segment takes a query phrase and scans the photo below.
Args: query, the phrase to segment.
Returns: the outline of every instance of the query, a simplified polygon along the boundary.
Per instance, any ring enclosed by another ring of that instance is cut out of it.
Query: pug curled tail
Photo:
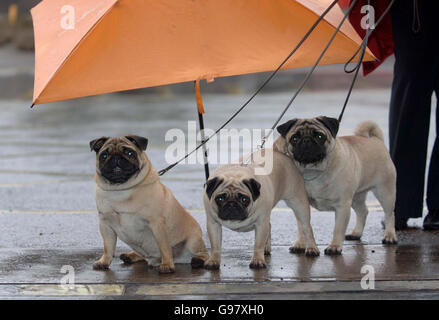
[[[364,121],[359,124],[355,130],[355,135],[362,136],[368,138],[375,137],[384,142],[384,136],[382,131],[376,123],[372,121]]]

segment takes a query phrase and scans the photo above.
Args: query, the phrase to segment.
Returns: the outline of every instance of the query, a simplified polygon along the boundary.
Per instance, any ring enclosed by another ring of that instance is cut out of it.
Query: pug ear
[[[132,135],[126,135],[125,138],[126,138],[133,143],[140,149],[142,150],[146,150],[148,143],[148,139],[140,136]]]
[[[110,137],[103,137],[90,141],[89,145],[91,150],[92,151],[99,152],[99,151],[105,143],[109,138]]]
[[[214,178],[209,180],[205,183],[206,189],[206,194],[210,200],[214,192],[218,187],[224,180],[217,177]]]
[[[285,123],[280,125],[277,127],[277,131],[284,137],[286,137],[287,134],[292,127],[297,123],[298,119],[296,118],[291,120],[290,120]]]
[[[327,128],[328,128],[334,138],[335,138],[338,132],[339,128],[339,122],[337,119],[323,116],[318,117],[316,119],[320,122]]]
[[[243,182],[249,189],[252,195],[253,199],[253,201],[257,201],[255,200],[260,196],[260,192],[261,184],[253,178],[249,180],[244,180]]]

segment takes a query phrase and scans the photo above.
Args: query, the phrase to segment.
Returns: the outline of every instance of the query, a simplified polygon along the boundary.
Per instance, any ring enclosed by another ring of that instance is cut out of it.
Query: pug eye
[[[124,152],[124,153],[130,157],[133,157],[135,153],[133,153],[135,152],[129,149],[125,149]]]
[[[240,196],[240,200],[243,204],[247,205],[248,204],[250,200],[249,197],[245,196],[246,195],[242,195]]]
[[[322,140],[326,139],[325,138],[325,136],[319,132],[315,132],[317,133],[314,133],[314,135],[317,139]]]
[[[108,152],[104,152],[100,155],[100,159],[102,160],[106,160],[108,157]]]
[[[224,202],[225,198],[226,200],[226,195],[224,194],[220,194],[222,195],[218,195],[215,199],[215,200],[217,203],[221,203]]]
[[[294,134],[291,139],[293,142],[297,142],[300,138],[300,134],[298,133],[296,134]]]

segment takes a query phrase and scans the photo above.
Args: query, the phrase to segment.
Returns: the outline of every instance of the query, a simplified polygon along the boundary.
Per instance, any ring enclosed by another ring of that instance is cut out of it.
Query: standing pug
[[[95,193],[96,201],[99,214],[99,227],[104,243],[104,255],[93,264],[94,269],[108,269],[114,255],[117,237],[130,246],[134,251],[122,254],[120,258],[126,263],[132,263],[147,259],[152,266],[159,265],[159,273],[170,273],[175,271],[174,262],[188,263],[192,255],[192,267],[202,267],[209,256],[202,238],[202,232],[198,223],[179,203],[168,188],[161,183],[158,174],[145,153],[148,141],[146,138],[130,135],[117,138],[103,137],[90,142],[90,148],[96,152],[96,171],[95,180],[97,185]]]
[[[385,213],[385,234],[383,244],[396,244],[394,211],[396,191],[396,170],[385,145],[382,131],[374,122],[366,121],[360,124],[355,131],[355,135],[336,138],[339,123],[337,119],[320,116],[316,118],[308,119],[293,119],[276,128],[281,135],[275,142],[275,149],[289,156],[294,162],[303,175],[310,203],[316,209],[324,211],[335,211],[335,224],[332,242],[325,250],[327,255],[341,254],[343,242],[350,216],[350,208],[353,208],[357,216],[356,225],[352,232],[346,236],[346,240],[359,240],[362,235],[368,212],[366,204],[366,196],[368,191],[372,191],[382,206]]]
[[[216,169],[211,175],[205,185],[204,204],[207,215],[207,229],[212,249],[211,256],[204,266],[209,269],[218,269],[220,264],[222,239],[222,225],[237,232],[246,232],[255,230],[255,240],[253,257],[249,268],[266,268],[265,255],[269,255],[271,251],[271,234],[270,215],[273,208],[280,200],[285,200],[288,206],[294,210],[300,231],[298,239],[290,249],[297,252],[305,252],[306,255],[313,256],[319,255],[319,251],[316,245],[310,223],[310,208],[305,189],[303,179],[291,160],[286,156],[271,149],[265,149],[253,154],[251,163],[247,165],[225,165]],[[271,171],[261,175],[255,175],[256,168],[265,168],[265,161],[273,161]]]

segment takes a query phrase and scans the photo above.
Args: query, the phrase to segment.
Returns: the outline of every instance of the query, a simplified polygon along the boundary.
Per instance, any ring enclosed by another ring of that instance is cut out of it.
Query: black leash
[[[259,147],[261,150],[265,144],[267,139],[273,132],[298,95],[302,90],[310,78],[315,69],[332,43],[340,29],[343,24],[349,15],[358,0],[353,0],[351,4],[345,14],[343,18],[332,35],[330,39],[322,52],[312,67],[308,72],[306,76],[299,87],[293,95],[284,109],[280,115],[271,128],[268,134],[262,139],[262,143]],[[358,51],[358,49],[354,56],[354,58]],[[349,59],[352,60],[353,58]]]
[[[337,121],[341,122],[343,116],[347,105],[355,84],[367,47],[369,37],[391,8],[395,0],[391,0],[387,8],[376,22],[373,29],[368,28],[364,37],[359,47],[355,52],[351,58],[346,62],[344,66],[344,72],[349,73],[355,72],[344,103],[340,114]],[[265,143],[267,138],[271,135],[278,124],[290,107],[292,103],[303,88],[320,61],[324,54],[331,44],[336,35],[353,8],[356,4],[357,0],[353,0],[351,4],[346,13],[344,17],[337,28],[334,32],[327,45],[319,57],[316,62],[306,76],[298,90],[295,93],[287,105],[270,130],[270,132],[263,138],[262,143],[259,147],[261,150]],[[348,70],[347,66],[356,56],[360,51],[360,56],[356,65],[352,70]],[[370,6],[370,0],[368,2]]]
[[[355,72],[350,86],[341,112],[338,118],[339,124],[343,117],[344,113],[352,92],[357,79],[358,74],[362,64],[365,53],[367,49],[368,40],[370,35],[390,10],[395,0],[391,0],[388,6],[380,17],[376,22],[373,29],[368,28],[361,44],[352,57],[346,62],[344,66],[344,72],[349,73]],[[347,67],[357,55],[360,51],[360,56],[358,61],[354,68],[350,70]],[[370,0],[368,2],[370,6]]]
[[[271,80],[278,72],[282,67],[290,58],[300,47],[323,19],[330,10],[337,4],[339,0],[334,0],[322,14],[314,23],[304,36],[295,47],[283,61],[270,75],[263,83],[254,93],[234,114],[222,125],[210,136],[203,141],[194,149],[179,160],[158,172],[160,176],[164,174],[198,150],[205,144],[213,137],[215,136],[233,120],[255,97]],[[358,0],[354,0],[355,2]]]

